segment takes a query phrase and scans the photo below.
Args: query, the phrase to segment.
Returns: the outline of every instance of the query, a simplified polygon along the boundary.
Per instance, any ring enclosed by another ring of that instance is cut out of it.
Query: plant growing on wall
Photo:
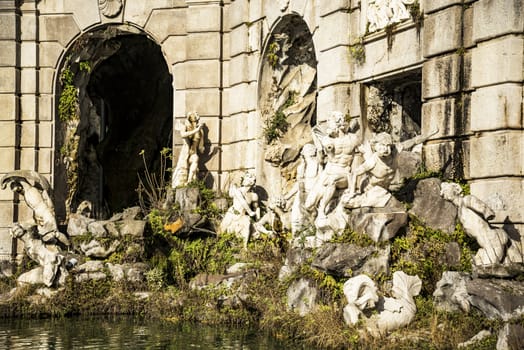
[[[284,113],[285,109],[293,105],[296,101],[297,92],[291,91],[287,99],[283,105],[279,107],[275,113],[269,118],[265,122],[265,126],[263,132],[267,144],[269,144],[273,141],[279,138],[287,131],[290,124],[287,120],[286,114]]]

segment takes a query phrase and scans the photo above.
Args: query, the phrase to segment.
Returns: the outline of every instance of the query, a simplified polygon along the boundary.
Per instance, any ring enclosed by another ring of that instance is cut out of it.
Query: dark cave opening
[[[83,174],[78,191],[78,202],[84,195],[97,198],[98,203],[93,203],[94,207],[100,207],[98,216],[105,216],[100,212],[114,213],[138,203],[136,190],[138,183],[137,174],[144,172],[144,163],[140,153],[144,152],[148,168],[152,171],[157,169],[161,150],[165,147],[170,147],[172,134],[172,111],[173,101],[172,78],[159,46],[143,35],[121,35],[109,40],[116,41],[119,48],[115,53],[94,67],[87,85],[87,92],[95,108],[99,121],[88,123],[94,127],[86,136],[87,149],[91,149],[97,161],[88,160],[80,163],[80,170]],[[92,193],[95,188],[97,193]]]

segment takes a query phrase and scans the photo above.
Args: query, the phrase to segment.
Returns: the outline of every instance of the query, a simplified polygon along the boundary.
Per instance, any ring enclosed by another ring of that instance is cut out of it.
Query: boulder
[[[320,270],[326,273],[342,277],[350,277],[356,274],[356,272],[360,270],[368,259],[377,252],[377,249],[371,246],[367,247],[363,247],[348,243],[326,243],[320,247],[312,263],[312,267]]]
[[[414,199],[412,207],[409,211],[409,213],[417,217],[428,226],[434,229],[441,230],[448,233],[452,233],[454,231],[457,217],[457,207],[440,196],[441,182],[438,178],[427,178],[419,181],[414,192]]]
[[[408,216],[402,203],[393,197],[392,196],[384,207],[366,207],[353,209],[349,215],[349,225],[355,232],[366,233],[373,241],[377,242],[386,241],[396,236],[398,230],[407,225]]]
[[[287,300],[288,308],[293,311],[297,312],[299,315],[303,316],[313,310],[316,305],[316,301],[318,293],[318,290],[310,280],[303,278],[301,278],[290,285],[287,291]]]
[[[518,281],[495,279],[474,279],[466,283],[467,291],[471,305],[479,309],[487,318],[496,319],[508,320],[514,317],[518,317],[524,313],[524,284]]]

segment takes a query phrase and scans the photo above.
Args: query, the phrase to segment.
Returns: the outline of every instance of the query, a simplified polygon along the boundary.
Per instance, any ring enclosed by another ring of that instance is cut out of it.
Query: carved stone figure
[[[348,325],[353,325],[357,323],[363,310],[374,308],[376,303],[379,299],[376,286],[373,280],[366,275],[358,275],[347,280],[344,284],[343,291],[347,299],[348,303],[344,308],[343,314],[345,321]]]
[[[52,250],[53,246],[47,246],[38,238],[34,238],[32,235],[32,231],[24,229],[20,224],[15,223],[10,231],[12,237],[22,240],[24,244],[24,249],[28,256],[34,261],[38,263],[40,267],[36,269],[36,276],[32,271],[26,272],[31,275],[35,278],[31,281],[34,283],[44,283],[47,287],[51,287],[54,283],[62,263],[64,257],[55,250]],[[24,281],[25,277],[20,276]]]
[[[468,313],[470,309],[469,295],[467,289],[467,281],[471,280],[470,276],[464,273],[455,271],[444,271],[441,280],[438,281],[433,295],[436,307],[449,312],[461,310]]]
[[[180,133],[183,140],[183,144],[179,156],[175,170],[173,174],[173,183],[174,187],[184,186],[188,183],[195,180],[198,172],[199,153],[203,153],[204,149],[204,136],[202,128],[204,124],[200,122],[200,118],[197,112],[188,112],[186,122],[183,124],[179,122],[176,128]]]
[[[29,170],[18,170],[7,174],[2,178],[1,183],[2,190],[6,188],[8,184],[13,191],[22,195],[28,207],[32,209],[34,222],[26,223],[20,226],[27,230],[32,226],[36,225],[39,237],[46,243],[54,243],[57,241],[66,246],[70,245],[69,239],[62,233],[58,229],[54,209],[54,205],[51,199],[51,188],[48,181],[37,172]]]
[[[252,229],[251,220],[258,221],[260,218],[260,209],[258,203],[258,195],[252,191],[255,184],[255,174],[249,171],[244,174],[240,187],[233,184],[230,186],[229,193],[233,200],[233,203],[224,216],[220,226],[222,232],[232,232],[237,234],[244,239],[244,247],[246,247],[251,235]]]
[[[329,117],[326,130],[322,130],[319,126],[314,127],[313,131],[314,135],[314,139],[318,144],[317,148],[322,149],[326,156],[327,161],[314,186],[306,199],[305,205],[308,210],[312,210],[317,206],[318,214],[317,219],[326,217],[329,211],[329,205],[336,192],[348,188],[353,181],[350,176],[351,167],[356,148],[360,142],[360,138],[356,131],[358,124],[356,121],[350,124],[342,112],[334,111]]]
[[[316,147],[312,144],[305,144],[301,151],[301,160],[297,168],[297,173],[295,185],[289,196],[295,195],[291,209],[291,230],[294,237],[296,235],[312,224],[311,215],[312,214],[305,209],[305,202],[308,195],[313,188],[317,177],[321,169],[317,156],[317,152]]]
[[[102,14],[106,17],[111,18],[115,17],[120,13],[123,6],[122,1],[123,0],[99,0],[99,8]]]
[[[471,237],[476,239],[480,247],[473,259],[475,265],[490,265],[502,263],[505,256],[507,243],[509,239],[507,233],[502,229],[493,227],[487,222],[495,217],[493,210],[476,197],[472,195],[462,196],[462,189],[457,183],[441,183],[441,194],[443,198],[451,202],[457,206],[458,210],[458,218],[464,229],[465,233]]]
[[[289,219],[287,219],[288,215],[285,211],[286,204],[285,199],[281,198],[271,199],[269,204],[267,207],[267,211],[254,225],[255,232],[257,235],[261,233],[270,236],[274,236],[276,232],[281,232],[285,229],[289,229]],[[268,225],[269,229],[265,227]]]
[[[385,297],[379,301],[378,314],[371,317],[366,323],[366,325],[371,334],[377,335],[386,333],[407,325],[412,321],[416,313],[416,305],[413,297],[419,294],[422,286],[422,282],[418,276],[414,276],[408,275],[402,271],[396,271],[393,275],[393,284],[391,292],[392,297]]]
[[[384,28],[390,24],[396,23],[409,18],[409,13],[405,5],[413,4],[415,0],[368,0],[367,7],[367,18],[369,25],[369,31],[372,32]]]

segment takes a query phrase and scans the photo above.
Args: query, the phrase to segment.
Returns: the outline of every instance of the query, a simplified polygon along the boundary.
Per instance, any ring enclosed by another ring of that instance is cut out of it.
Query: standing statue
[[[220,226],[222,232],[230,232],[238,234],[242,239],[246,248],[252,231],[252,219],[257,222],[260,218],[260,209],[258,203],[258,195],[252,191],[256,181],[254,172],[247,171],[244,175],[239,188],[235,184],[230,185],[229,194],[233,199],[233,203],[224,216]]]
[[[196,180],[198,170],[199,154],[204,152],[204,136],[202,128],[204,124],[200,122],[200,118],[197,112],[188,112],[186,121],[183,124],[179,122],[176,128],[180,133],[183,140],[183,144],[179,156],[175,170],[173,174],[173,186],[176,187],[185,186],[190,182]]]
[[[302,231],[312,224],[311,215],[305,208],[305,202],[308,195],[314,187],[315,181],[321,169],[317,156],[317,151],[315,145],[307,143],[309,144],[304,145],[300,153],[301,157],[297,170],[296,182],[293,189],[287,197],[290,197],[294,195],[294,197],[291,209],[291,229],[293,236],[297,236]]]
[[[462,189],[457,183],[441,183],[441,195],[444,199],[449,201],[456,205],[458,209],[458,218],[468,236],[475,238],[480,247],[473,259],[475,265],[490,265],[502,263],[505,257],[506,249],[509,239],[508,234],[502,229],[493,227],[487,222],[495,217],[493,210],[486,205],[483,201],[472,195],[462,196]]]
[[[347,188],[352,181],[350,172],[356,147],[360,144],[360,137],[355,133],[358,126],[356,120],[350,124],[343,113],[336,111],[332,112],[327,122],[327,130],[323,131],[317,125],[313,130],[315,140],[318,144],[317,148],[322,149],[326,155],[327,161],[324,168],[306,199],[305,208],[311,211],[317,206],[318,214],[317,218],[325,219],[329,211],[329,205],[338,190],[343,190]]]
[[[2,189],[6,188],[8,183],[13,191],[22,195],[28,207],[32,209],[34,222],[27,223],[19,226],[27,230],[36,225],[38,236],[46,243],[52,243],[59,242],[67,247],[70,245],[68,238],[58,230],[54,209],[54,205],[50,195],[51,190],[48,180],[36,172],[31,170],[18,170],[6,174],[0,181]]]

